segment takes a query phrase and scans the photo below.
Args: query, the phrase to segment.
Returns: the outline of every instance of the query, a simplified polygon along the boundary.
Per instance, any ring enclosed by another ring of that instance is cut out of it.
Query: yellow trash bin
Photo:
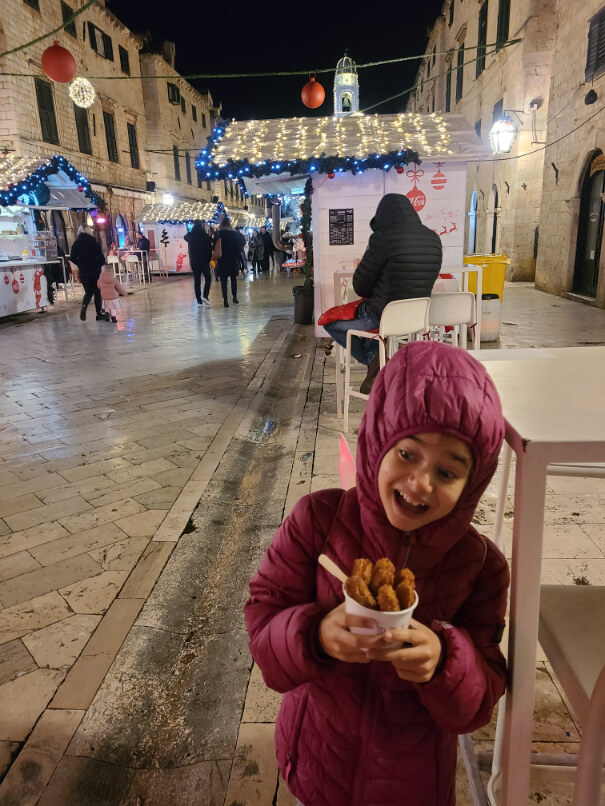
[[[502,301],[506,267],[511,261],[503,254],[475,254],[473,255],[464,256],[464,263],[473,265],[482,264],[486,264],[483,270],[483,277],[482,294],[497,294],[501,302]],[[469,291],[476,293],[477,287],[477,275],[473,273],[469,275]]]

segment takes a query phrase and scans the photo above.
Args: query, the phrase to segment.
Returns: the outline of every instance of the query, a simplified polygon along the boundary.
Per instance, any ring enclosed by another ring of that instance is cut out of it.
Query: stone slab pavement
[[[0,804],[247,804],[294,803],[283,785],[278,786],[272,734],[280,697],[266,689],[249,656],[242,615],[249,580],[283,516],[306,491],[336,484],[339,422],[335,413],[334,357],[327,358],[308,328],[291,326],[291,278],[277,274],[245,282],[238,307],[199,309],[192,302],[191,279],[149,289],[130,298],[121,324],[79,322],[75,306],[50,316],[0,326],[0,604],[0,774]],[[599,480],[550,479],[544,569],[547,581],[605,584],[604,489]],[[605,342],[605,312],[535,291],[528,283],[505,287],[502,346],[559,346]],[[572,716],[547,663],[538,660],[535,747],[573,751],[579,739],[577,720]],[[569,792],[546,783],[535,791],[543,804],[568,803]],[[489,527],[496,497],[493,484],[478,510],[477,521]],[[353,448],[362,406],[355,400],[349,442]],[[493,724],[475,736],[484,750],[493,742]],[[468,803],[463,774],[459,776],[459,803]]]

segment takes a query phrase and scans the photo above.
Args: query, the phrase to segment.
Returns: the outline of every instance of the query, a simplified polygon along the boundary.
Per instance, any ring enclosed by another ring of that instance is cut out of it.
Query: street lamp
[[[512,118],[508,115],[504,115],[495,121],[489,132],[490,145],[494,154],[505,153],[509,153],[518,133],[518,129]]]

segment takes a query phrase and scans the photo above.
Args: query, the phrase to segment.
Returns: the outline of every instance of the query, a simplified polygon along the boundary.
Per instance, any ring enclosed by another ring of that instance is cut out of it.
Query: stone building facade
[[[551,76],[548,133],[549,146],[545,151],[538,259],[536,273],[536,287],[554,294],[571,294],[583,301],[605,307],[605,250],[602,243],[605,215],[605,119],[602,114],[605,95],[605,0],[583,0],[579,4],[571,0],[559,0],[557,14],[557,36],[554,47]]]
[[[557,19],[557,0],[446,0],[441,14],[431,30],[426,55],[418,74],[418,89],[408,102],[408,110],[421,112],[454,111],[463,114],[486,143],[492,123],[505,113],[512,117],[519,131],[510,153],[468,165],[465,253],[505,253],[512,262],[506,271],[508,279],[531,280],[535,274],[544,160],[543,148],[549,112],[549,88]],[[522,41],[503,48],[502,43],[516,39]]]

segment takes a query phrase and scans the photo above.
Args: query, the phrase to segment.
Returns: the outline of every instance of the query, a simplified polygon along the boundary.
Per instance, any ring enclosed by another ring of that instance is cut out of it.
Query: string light
[[[172,224],[185,224],[197,220],[214,224],[224,215],[228,216],[234,226],[258,227],[264,224],[264,218],[242,210],[230,210],[224,206],[222,202],[214,203],[199,201],[179,201],[172,204],[154,204],[146,206],[138,217],[142,221],[149,223]]]
[[[64,157],[57,155],[53,156],[48,162],[40,164],[40,160],[33,158],[18,158],[3,153],[0,157],[0,206],[12,205],[22,196],[34,194],[50,175],[56,174],[60,171],[76,184],[95,206],[104,209],[104,201],[92,191],[88,180],[72,165]]]
[[[78,77],[73,80],[69,86],[69,96],[76,105],[82,108],[89,108],[94,102],[96,95],[93,85],[86,78]]]

